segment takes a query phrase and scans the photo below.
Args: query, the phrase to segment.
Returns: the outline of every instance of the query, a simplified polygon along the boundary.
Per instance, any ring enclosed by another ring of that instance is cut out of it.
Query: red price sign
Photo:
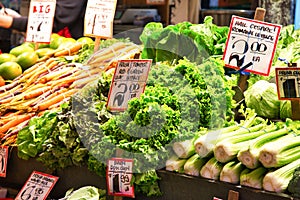
[[[118,196],[122,196],[134,198],[135,197],[134,193],[134,189],[133,185],[130,184],[132,177],[133,161],[132,159],[114,158],[113,158],[108,161],[107,176],[107,181],[108,193],[109,195]]]
[[[281,26],[268,23],[256,20],[253,20],[236,16],[233,16],[231,21],[229,33],[223,58],[226,66],[232,68],[242,71],[251,72],[257,74],[268,76],[272,65],[272,62],[276,48],[279,35],[280,34]]]
[[[115,71],[112,83],[110,88],[107,106],[109,110],[114,111],[123,111],[127,109],[128,101],[133,98],[138,98],[144,91],[150,68],[152,61],[151,59],[144,59],[138,60],[119,60]]]
[[[56,5],[56,0],[31,0],[30,5],[28,22],[26,36],[26,41],[31,42],[45,43],[49,43],[51,38],[54,17]]]
[[[0,148],[0,177],[6,177],[7,166],[8,154],[8,146],[3,146],[1,147]]]
[[[84,35],[93,37],[112,38],[113,32],[113,22],[116,8],[117,0],[88,0],[87,6],[85,14],[84,27]]]
[[[50,192],[58,180],[58,177],[43,173],[35,171],[33,171],[33,172],[28,179],[23,187],[20,191],[15,199],[16,200],[25,200],[23,199],[30,200],[46,200]]]
[[[280,100],[299,100],[300,98],[300,68],[294,67],[287,67],[283,68],[277,68],[275,69],[276,73],[276,80],[277,86],[278,96]]]

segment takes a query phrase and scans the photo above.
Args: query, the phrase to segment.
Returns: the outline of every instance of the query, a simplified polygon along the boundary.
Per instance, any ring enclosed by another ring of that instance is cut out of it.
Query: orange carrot
[[[25,114],[17,116],[14,117],[14,120],[9,121],[9,122],[4,125],[0,127],[0,133],[4,133],[10,129],[11,128],[25,121],[26,120],[30,119],[33,115],[34,117],[34,113],[27,113],[29,114]]]
[[[50,106],[55,104],[71,96],[77,92],[79,90],[75,89],[72,89],[60,94],[54,97],[49,99],[48,97],[47,100],[44,101],[37,105],[36,105],[38,109],[38,111],[42,111],[48,109]]]
[[[65,56],[69,55],[73,55],[71,54],[73,53],[80,50],[82,48],[83,44],[81,43],[75,43],[75,44],[68,48],[61,49],[61,50],[55,53],[54,54],[55,57]]]
[[[51,86],[44,86],[46,87],[37,88],[37,89],[30,92],[24,95],[24,98],[25,100],[34,98],[39,96],[45,92],[51,89]]]

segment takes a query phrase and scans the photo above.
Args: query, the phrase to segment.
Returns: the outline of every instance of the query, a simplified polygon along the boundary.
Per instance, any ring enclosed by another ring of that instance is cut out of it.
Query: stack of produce
[[[193,144],[189,141],[181,142],[185,147],[180,147],[181,151],[175,150],[179,147],[174,146],[174,152],[176,156],[172,156],[172,162],[168,161],[167,163],[174,163],[173,167],[166,167],[166,170],[175,171],[205,178],[217,180],[254,188],[275,192],[285,192],[293,176],[293,172],[300,166],[299,148],[300,144],[299,140],[300,122],[287,119],[286,122],[280,122],[272,123],[257,116],[253,110],[247,109],[246,119],[239,124],[216,130],[203,132],[194,139]],[[197,166],[191,174],[181,169],[188,168],[188,165],[192,167]],[[177,152],[184,154],[181,150],[185,148],[187,157],[182,158]],[[188,154],[190,149],[194,150],[195,154]]]

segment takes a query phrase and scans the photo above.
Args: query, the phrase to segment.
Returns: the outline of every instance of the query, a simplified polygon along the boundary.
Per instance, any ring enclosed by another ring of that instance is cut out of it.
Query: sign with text
[[[50,192],[56,183],[58,179],[58,177],[39,172],[35,171],[33,171],[23,187],[20,191],[15,199],[16,200],[25,200],[23,199],[30,200],[46,200]]]
[[[1,147],[0,148],[0,177],[6,177],[7,166],[8,154],[8,146],[3,146]]]
[[[108,161],[107,176],[107,181],[108,193],[109,195],[118,196],[124,196],[133,198],[135,197],[134,193],[134,189],[133,185],[130,184],[132,178],[133,164],[133,160],[131,159],[115,158],[113,158]]]
[[[30,4],[28,20],[26,36],[26,41],[30,42],[45,43],[49,43],[51,39],[51,36],[53,27],[53,23],[56,5],[56,0],[31,0]]]
[[[279,35],[280,34],[281,26],[268,23],[256,20],[253,20],[236,16],[233,16],[231,20],[230,29],[223,57],[226,67],[234,68],[235,69],[261,75],[268,76],[269,74],[276,48]]]
[[[276,73],[276,80],[277,86],[278,98],[281,100],[300,100],[300,68],[294,67],[287,67],[285,68],[277,68],[275,69]]]
[[[108,38],[112,38],[113,32],[113,22],[116,8],[117,0],[88,0],[87,6],[85,14],[84,27],[84,35],[87,36],[95,37]]]
[[[110,89],[109,94],[107,105],[107,108],[112,111],[123,111],[127,109],[128,101],[133,98],[139,98],[144,91],[144,90],[148,76],[149,71],[152,63],[152,59],[144,59],[138,60],[119,60],[117,64],[112,82]]]
[[[146,3],[146,4],[151,5],[164,5],[165,4],[165,0],[147,0]]]

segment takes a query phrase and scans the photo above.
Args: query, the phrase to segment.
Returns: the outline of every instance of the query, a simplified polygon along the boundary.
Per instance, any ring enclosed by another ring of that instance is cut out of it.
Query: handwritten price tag
[[[135,197],[134,193],[134,189],[133,185],[130,185],[130,184],[132,177],[133,160],[131,159],[113,158],[108,161],[107,178],[108,193],[109,195],[118,196],[124,196],[133,198]]]
[[[31,0],[30,5],[28,22],[26,36],[26,41],[30,42],[49,43],[51,38],[54,17],[56,5],[56,0]]]
[[[241,17],[233,16],[231,22],[230,26],[230,30],[226,44],[225,53],[224,51],[223,59],[227,67],[254,73],[254,74],[258,74],[268,76],[269,74],[277,44],[278,39],[281,28],[281,26],[263,22],[262,21],[246,19]]]
[[[300,96],[300,68],[294,67],[288,67],[284,68],[277,68],[275,69],[276,73],[276,80],[277,86],[278,96],[280,100],[299,100]]]
[[[56,183],[58,179],[58,177],[57,177],[39,172],[35,171],[33,171],[29,178],[26,182],[22,189],[20,191],[15,199],[16,200],[45,200]]]
[[[93,37],[112,38],[113,32],[113,22],[115,14],[117,0],[88,0],[85,16],[84,25],[84,35]]]
[[[8,154],[8,146],[2,146],[4,147],[0,147],[0,177],[6,177],[7,166]]]
[[[127,109],[128,101],[133,98],[138,98],[144,91],[144,90],[148,76],[148,72],[149,72],[152,61],[151,59],[147,59],[143,60],[119,60],[116,68],[112,83],[110,89],[107,106],[109,110],[114,111],[123,111]]]

